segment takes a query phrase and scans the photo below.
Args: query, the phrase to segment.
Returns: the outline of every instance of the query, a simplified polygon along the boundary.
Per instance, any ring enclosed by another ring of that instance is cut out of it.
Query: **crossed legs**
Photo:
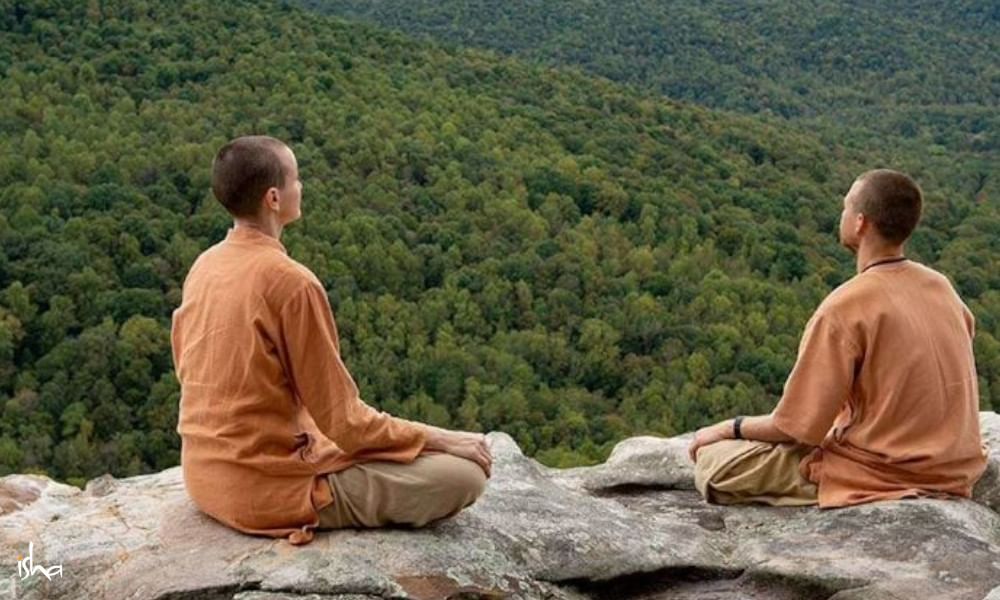
[[[477,464],[467,459],[448,454],[422,454],[410,464],[381,461],[362,463],[340,472],[326,475],[333,491],[334,502],[320,511],[319,529],[336,529],[350,527],[380,527],[388,525],[405,525],[421,527],[432,521],[451,516],[470,505],[484,492],[487,477]]]
[[[817,488],[815,484],[802,477],[799,471],[799,462],[814,449],[808,445],[785,443],[774,444],[766,442],[743,440],[723,440],[699,448],[695,468],[695,486],[708,502],[719,504],[761,503],[777,506],[797,506],[817,504]]]

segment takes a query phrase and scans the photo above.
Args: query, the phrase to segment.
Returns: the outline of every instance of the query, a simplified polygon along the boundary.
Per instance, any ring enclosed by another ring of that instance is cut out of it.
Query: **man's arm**
[[[340,357],[338,336],[326,292],[317,281],[302,286],[286,299],[280,309],[280,338],[276,346],[290,384],[321,432],[347,453],[367,458],[409,462],[423,450],[426,440],[426,429],[417,424],[374,409],[361,400],[358,388]]]
[[[753,440],[775,443],[794,442],[794,438],[786,434],[775,426],[772,415],[764,415],[744,418],[740,426],[742,439]],[[692,461],[696,461],[698,451],[701,447],[726,439],[735,439],[734,419],[729,419],[711,426],[705,427],[697,431],[693,440],[689,447],[689,455]]]
[[[408,463],[425,451],[442,451],[472,460],[481,466],[486,474],[490,474],[492,459],[483,434],[449,431],[396,417],[375,409],[363,402],[355,382],[341,359],[338,334],[325,290],[316,282],[310,282],[295,292],[285,301],[280,310],[281,339],[278,345],[283,366],[296,393],[322,433],[349,454],[369,460],[389,460]]]
[[[799,348],[797,361],[786,383],[782,399],[770,415],[745,418],[741,426],[741,438],[775,443],[796,442],[812,445],[819,445],[834,422],[838,413],[852,392],[856,367],[863,358],[862,352],[832,316],[818,311],[808,323]],[[721,440],[735,438],[731,419],[698,431],[688,450],[692,461],[696,461],[698,448]]]

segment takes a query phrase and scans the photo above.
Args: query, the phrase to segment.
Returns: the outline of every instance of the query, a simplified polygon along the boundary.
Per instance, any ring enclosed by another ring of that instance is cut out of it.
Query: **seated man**
[[[310,543],[315,528],[372,527],[393,524],[417,526],[457,513],[481,496],[493,461],[483,434],[449,431],[390,416],[365,404],[340,355],[338,335],[324,287],[313,273],[289,256],[280,238],[284,226],[300,217],[301,190],[296,159],[289,147],[273,138],[248,135],[221,147],[213,163],[212,186],[214,195],[235,219],[225,239],[198,255],[184,281],[181,305],[173,313],[171,339],[174,364],[181,389],[178,431],[182,439],[181,462],[186,489],[199,510],[244,533],[286,538],[294,545]]]
[[[818,505],[823,509],[905,497],[970,497],[973,485],[986,469],[986,453],[981,440],[977,378],[973,353],[974,318],[944,275],[903,257],[903,246],[917,224],[922,208],[922,191],[907,175],[889,170],[874,170],[856,179],[845,198],[840,225],[840,242],[856,254],[858,274],[826,297],[808,323],[782,397],[771,415],[732,419],[697,431],[689,450],[695,465],[696,487],[709,502],[724,504],[759,502],[774,505]]]

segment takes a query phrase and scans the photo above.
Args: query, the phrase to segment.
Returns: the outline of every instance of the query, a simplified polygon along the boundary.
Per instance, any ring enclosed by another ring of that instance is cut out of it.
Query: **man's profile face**
[[[284,225],[301,218],[301,200],[302,186],[299,176],[296,157],[291,149],[286,146],[278,152],[284,175],[284,186],[278,190],[279,202],[279,221]]]
[[[855,254],[858,249],[860,241],[860,232],[859,213],[856,209],[858,196],[864,184],[861,180],[856,180],[844,198],[839,230],[839,238],[840,244]]]

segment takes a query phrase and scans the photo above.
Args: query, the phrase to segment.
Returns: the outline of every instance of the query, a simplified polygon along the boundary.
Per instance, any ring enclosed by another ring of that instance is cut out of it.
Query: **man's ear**
[[[856,217],[855,226],[855,231],[856,235],[860,237],[871,225],[869,220],[863,213],[859,213]]]
[[[273,210],[277,210],[280,208],[279,204],[279,190],[275,187],[270,187],[265,194],[265,200],[269,209]],[[273,201],[273,207],[271,206]]]

